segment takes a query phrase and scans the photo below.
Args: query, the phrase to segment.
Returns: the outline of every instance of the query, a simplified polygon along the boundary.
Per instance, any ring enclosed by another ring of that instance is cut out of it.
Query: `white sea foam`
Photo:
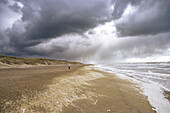
[[[170,66],[169,64],[159,63],[161,64],[119,64],[115,66],[111,65],[96,65],[95,67],[100,70],[109,72],[110,73],[114,73],[119,77],[125,79],[130,80],[136,83],[140,86],[143,91],[141,93],[147,96],[150,103],[155,109],[157,112],[158,113],[169,113],[170,111],[170,102],[164,97],[163,93],[163,89],[169,91],[170,91],[170,82],[168,78],[166,78],[170,76],[169,74],[165,74],[153,72],[154,70],[150,71],[150,69],[158,69],[155,67],[165,66]],[[139,68],[140,67],[145,65],[145,67]],[[169,67],[168,68],[167,70],[169,71]],[[151,68],[151,66],[153,67],[155,68]],[[140,70],[143,69],[145,70]],[[129,66],[131,67],[128,67]]]
[[[145,82],[141,83],[143,90],[143,92],[142,93],[147,96],[148,96],[148,100],[153,107],[155,107],[155,109],[157,112],[158,113],[169,113],[170,111],[170,102],[166,99],[165,98],[163,94],[162,88],[158,85],[157,84],[143,83]]]

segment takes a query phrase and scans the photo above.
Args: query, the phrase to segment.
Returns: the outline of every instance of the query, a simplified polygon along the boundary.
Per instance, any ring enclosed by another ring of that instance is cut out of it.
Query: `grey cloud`
[[[84,38],[82,38],[79,34],[79,36],[73,35],[73,36],[69,38],[70,37],[65,38],[61,37],[54,40],[52,40],[48,42],[46,42],[37,46],[34,46],[27,48],[27,52],[28,50],[32,55],[36,54],[37,55],[41,55],[41,57],[46,57],[48,54],[48,57],[53,58],[72,60],[84,58],[88,57],[93,56],[95,55],[99,47],[99,45],[98,43],[94,44],[94,43],[92,44],[90,39]]]
[[[48,56],[50,57],[55,54],[60,54],[67,50],[68,49],[70,48],[66,45],[62,45],[52,44],[53,45],[49,45],[49,47],[37,46],[30,47],[26,49],[28,54],[31,55],[36,55],[45,56],[43,57]]]
[[[131,3],[133,5],[137,5],[143,0],[113,0],[112,3],[113,5],[114,3],[114,10],[112,14],[113,15],[113,19],[115,19],[115,20],[120,18],[124,12],[128,4]]]
[[[106,49],[104,56],[102,54],[101,57],[102,55],[104,60],[108,59],[109,60],[114,59],[112,60],[122,59],[120,60],[134,57],[139,58],[143,58],[154,55],[163,55],[164,52],[169,48],[170,48],[170,33],[162,33],[160,34],[154,35],[150,35],[143,37],[144,36],[121,38],[119,38],[117,43],[113,45],[111,45],[107,48]]]
[[[19,14],[16,13],[11,10],[9,9],[11,8],[9,8],[7,3],[0,2],[0,31],[3,31],[8,28],[11,27],[13,22],[19,18]]]
[[[87,33],[91,35],[95,34],[95,31],[94,30],[91,30]]]
[[[7,4],[9,2],[6,0],[1,0],[0,3]]]
[[[26,33],[27,37],[31,38],[32,39],[46,39],[51,38],[65,34],[70,33],[81,33],[89,29],[94,27],[99,24],[105,14],[106,17],[108,15],[106,3],[103,0],[98,2],[94,0],[85,1],[77,1],[79,0],[72,1],[66,0],[62,1],[58,0],[58,1],[51,0],[49,1],[43,0],[43,2],[40,0],[39,4],[35,4],[36,8],[38,5],[39,9],[34,8],[34,6],[32,7],[28,6],[28,3],[24,5],[25,5],[25,9],[23,9],[23,21],[31,21],[28,27],[26,27],[27,32]],[[29,12],[33,10],[34,14]],[[31,3],[29,3],[29,4],[33,4]]]
[[[9,5],[9,8],[13,11],[19,13],[21,13],[21,7],[16,3],[12,4],[14,5]]]
[[[24,5],[22,8],[16,4],[9,6],[6,2],[0,3],[6,8],[0,7],[3,8],[3,14],[0,9],[0,15],[1,15],[0,20],[6,20],[5,16],[11,19],[17,13],[22,15],[21,19],[14,22],[11,28],[8,28],[4,31],[0,31],[0,54],[12,55],[19,56],[28,56],[43,57],[63,59],[67,59],[72,60],[84,58],[91,58],[95,60],[102,61],[106,61],[115,60],[120,58],[143,57],[150,56],[154,54],[163,54],[166,49],[170,48],[170,35],[169,14],[166,12],[169,12],[169,4],[168,0],[115,0],[111,2],[115,5],[113,14],[110,9],[110,5],[109,1],[103,0],[71,0],[19,0]],[[110,35],[105,28],[100,33],[96,32],[93,28],[110,20],[110,15],[114,20],[117,31],[121,36],[127,38],[120,38],[113,40],[105,37]],[[129,4],[130,4],[137,9],[134,13],[126,16],[126,19],[122,16],[125,10]],[[0,25],[5,25],[4,23],[0,22]],[[100,38],[107,38],[104,40],[100,40]],[[79,35],[78,37],[75,35]]]
[[[9,40],[10,41],[8,46],[15,49],[16,51],[15,55],[16,54],[27,54],[26,48],[33,46],[35,46],[43,42],[43,41],[58,37],[66,34],[73,33],[82,34],[86,31],[91,28],[93,28],[99,24],[108,21],[109,17],[111,16],[109,10],[110,10],[108,6],[110,1],[106,2],[105,0],[85,0],[87,1],[81,0],[72,0],[74,1],[66,0],[38,0],[34,1],[30,0],[24,1],[26,0],[22,0],[20,1],[23,5],[22,9],[16,4],[12,5],[14,6],[9,6],[11,10],[11,11],[18,12],[20,11],[20,14],[22,14],[22,18],[13,24],[12,28],[7,29],[5,32],[6,33]]]
[[[169,15],[170,8],[170,4],[169,0],[143,0],[140,2],[133,3],[132,1],[128,0],[128,2],[124,0],[123,1],[125,2],[119,2],[120,5],[117,6],[115,3],[115,10],[113,14],[114,17],[115,15],[116,22],[115,22],[118,34],[120,35],[118,36],[130,36],[145,35],[156,34],[170,31],[170,21],[169,23],[170,17],[170,13]],[[132,7],[133,6],[136,7],[137,10],[138,11],[133,14],[130,15],[125,18],[124,19],[122,15],[124,11],[131,2]],[[120,14],[118,13],[120,10]]]

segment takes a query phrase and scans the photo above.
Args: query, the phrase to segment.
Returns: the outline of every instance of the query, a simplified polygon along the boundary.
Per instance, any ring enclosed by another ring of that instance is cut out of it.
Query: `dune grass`
[[[10,64],[21,64],[36,65],[41,64],[46,65],[50,65],[65,64],[69,64],[67,63],[76,64],[82,64],[79,62],[71,62],[64,60],[47,59],[43,58],[28,58],[18,57],[10,56],[0,55],[0,61],[1,63]]]

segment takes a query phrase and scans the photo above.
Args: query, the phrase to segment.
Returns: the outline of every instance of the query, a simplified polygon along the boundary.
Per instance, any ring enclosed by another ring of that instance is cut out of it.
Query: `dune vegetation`
[[[71,62],[64,60],[49,59],[41,58],[30,58],[18,57],[10,56],[0,55],[0,63],[9,64],[21,64],[36,65],[41,64],[46,65],[50,65],[65,64],[69,64],[67,63],[76,64],[82,64],[79,62]]]

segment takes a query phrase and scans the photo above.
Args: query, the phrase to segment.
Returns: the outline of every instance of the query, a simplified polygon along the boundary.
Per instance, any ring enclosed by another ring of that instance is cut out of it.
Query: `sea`
[[[138,84],[142,90],[141,93],[149,98],[148,99],[148,100],[153,107],[153,111],[154,110],[158,113],[170,113],[170,62],[147,62],[143,63],[123,63],[105,64],[97,64],[96,63],[95,68],[99,69],[103,71],[106,71],[110,73],[114,73],[115,75],[124,79],[127,79]]]

